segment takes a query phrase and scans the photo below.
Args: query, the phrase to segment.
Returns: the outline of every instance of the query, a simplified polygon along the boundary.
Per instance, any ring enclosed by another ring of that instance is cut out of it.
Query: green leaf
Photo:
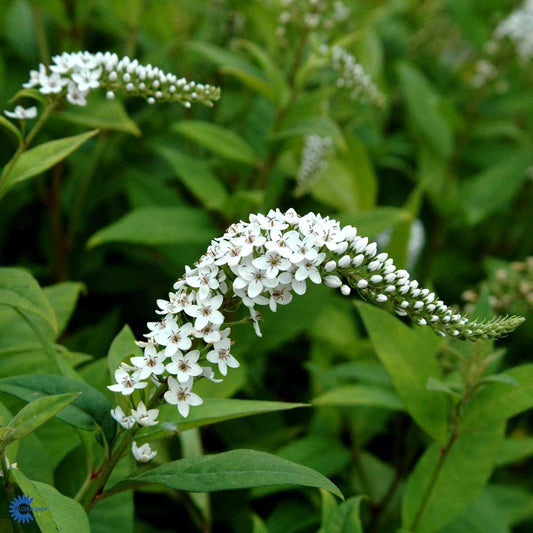
[[[449,385],[441,380],[431,377],[428,381],[426,386],[427,390],[433,391],[437,391],[442,392],[449,395],[456,400],[459,400],[463,397]]]
[[[38,89],[27,88],[23,88],[16,93],[9,101],[10,105],[11,104],[15,103],[21,99],[25,98],[29,98],[34,100],[44,105],[48,105],[49,97],[40,92]]]
[[[469,506],[450,524],[439,531],[442,533],[485,533],[490,531],[490,533],[511,533],[507,525],[505,515],[496,503],[492,495],[488,490],[488,486],[480,495],[478,499]]]
[[[39,398],[29,403],[18,412],[10,422],[9,426],[12,430],[6,440],[8,443],[22,438],[34,431],[53,417],[79,397],[81,393],[68,393],[66,394],[52,395]]]
[[[323,488],[342,498],[342,494],[336,486],[322,475],[311,469],[267,453],[251,450],[235,450],[227,452],[190,459],[181,459],[155,468],[147,472],[131,476],[122,482],[118,483],[113,489],[125,488],[131,485],[140,486],[147,484],[159,484],[177,490],[196,492],[210,492],[224,490],[231,490],[270,486],[297,486]]]
[[[460,436],[446,455],[437,443],[430,445],[415,467],[406,484],[402,505],[402,526],[418,533],[430,533],[438,531],[462,512],[465,508],[476,500],[491,475],[504,433],[505,424],[501,423],[480,431]]]
[[[61,494],[53,487],[44,483],[30,480],[21,472],[11,468],[10,474],[25,495],[33,498],[32,507],[37,508],[48,508],[45,510],[33,512],[34,517],[40,529],[43,533],[72,533],[74,530],[77,533],[90,533],[90,528],[88,518],[82,506],[76,501]]]
[[[0,197],[4,195],[11,186],[40,174],[52,167],[67,157],[76,150],[88,140],[97,134],[99,130],[94,130],[78,135],[60,139],[44,143],[23,153],[14,166],[0,190]]]
[[[2,116],[0,116],[0,128],[3,129],[16,146],[18,147],[22,140],[22,135],[20,131],[13,123]]]
[[[58,284],[52,285],[44,288],[43,291],[55,313],[58,322],[56,338],[63,333],[74,310],[80,293],[84,288],[83,283],[73,282],[64,282]]]
[[[518,383],[518,386],[511,386],[507,383],[494,383],[484,387],[475,394],[469,403],[463,417],[460,428],[461,432],[478,429],[512,417],[533,407],[533,364],[525,364],[509,370],[505,373]]]
[[[111,101],[106,99],[98,101],[91,101],[88,106],[81,107],[77,106],[70,106],[68,111],[55,114],[61,119],[68,122],[86,127],[104,131],[108,130],[115,131],[119,131],[139,137],[143,134],[137,125],[128,115],[122,103],[118,100]]]
[[[500,467],[516,462],[521,461],[533,455],[533,437],[524,437],[522,438],[507,438],[503,440],[496,464]]]
[[[436,440],[441,443],[445,442],[447,430],[448,404],[447,399],[441,395],[437,395],[427,390],[426,385],[431,377],[442,378],[441,370],[435,359],[434,354],[415,332],[407,327],[399,320],[386,311],[365,303],[357,302],[357,306],[375,349],[376,353],[387,371],[395,388],[407,410],[417,424]]]
[[[155,149],[168,163],[176,175],[187,189],[207,208],[220,211],[228,199],[228,194],[225,188],[218,178],[212,173],[205,162],[195,159],[176,149],[160,146]]]
[[[84,430],[91,430],[100,429],[108,442],[112,441],[115,434],[116,426],[115,422],[110,415],[111,405],[100,391],[86,384],[67,377],[50,374],[41,374],[39,375],[26,375],[16,376],[0,379],[0,391],[29,402],[44,396],[76,392],[81,394],[75,401],[57,414],[57,418],[69,424]]]
[[[356,496],[358,497],[353,497],[342,503],[322,526],[318,533],[363,533],[363,530],[360,517],[360,507],[361,501],[366,497],[362,496]]]
[[[453,133],[445,115],[441,109],[441,98],[426,77],[413,65],[406,63],[400,63],[397,67],[397,73],[402,91],[404,95],[410,124],[415,135],[422,141],[427,143],[439,154],[445,157],[449,156],[453,149]]]
[[[140,435],[147,440],[167,436],[170,432],[183,431],[238,418],[266,413],[303,407],[307,408],[308,404],[233,399],[219,398],[204,398],[203,404],[191,410],[189,415],[185,420],[180,416],[175,406],[167,404],[161,405],[158,419],[162,424],[141,430]]]
[[[171,244],[186,244],[199,243],[207,245],[215,235],[215,231],[207,214],[197,209],[186,207],[142,207],[131,211],[117,221],[95,233],[90,239],[87,245],[89,248],[112,242],[125,242],[153,246]]]
[[[51,326],[54,331],[58,330],[57,320],[54,311],[38,283],[30,274],[23,270],[12,268],[0,268],[0,306],[4,305],[34,314],[42,318]]]
[[[375,204],[377,189],[377,181],[372,164],[369,158],[364,144],[355,136],[347,133],[346,138],[347,149],[328,162],[328,167],[320,176],[316,183],[312,185],[311,191],[314,198],[341,211],[354,212],[360,210],[371,209]]]
[[[381,387],[369,385],[350,385],[336,388],[325,393],[313,399],[312,404],[322,406],[353,406],[362,405],[397,410],[403,410],[405,409],[400,399],[394,391]]]
[[[334,120],[327,117],[318,116],[316,117],[305,118],[291,125],[272,135],[271,140],[278,140],[296,137],[304,137],[313,134],[317,134],[324,137],[328,137],[332,139],[336,147],[344,150],[348,148],[342,131]]]
[[[204,147],[228,160],[235,161],[248,165],[255,166],[256,162],[256,156],[253,150],[244,139],[231,130],[215,124],[200,121],[189,120],[176,123],[172,126],[172,130],[190,139]]]
[[[509,486],[501,484],[490,484],[485,490],[489,493],[504,516],[505,520],[510,528],[526,520],[533,518],[533,496],[530,490],[526,490],[515,486]]]
[[[410,220],[411,216],[407,211],[399,208],[384,206],[380,206],[369,211],[353,213],[339,213],[336,217],[342,225],[350,224],[357,228],[359,235],[371,237],[375,236],[385,230],[390,228],[403,221]]]
[[[278,96],[276,93],[275,89],[260,76],[255,76],[243,70],[231,67],[221,67],[220,69],[221,73],[233,76],[239,80],[253,91],[254,91],[262,95],[276,105],[278,101]]]
[[[466,180],[460,184],[459,197],[462,202],[467,219],[470,224],[477,224],[491,214],[506,207],[517,193],[522,185],[528,178],[527,168],[533,163],[533,158],[530,151],[519,153],[497,165],[492,166],[473,177]]]
[[[107,358],[109,371],[111,378],[114,378],[115,371],[126,358],[130,356],[142,356],[142,351],[135,343],[135,337],[127,323],[113,340],[108,351]]]

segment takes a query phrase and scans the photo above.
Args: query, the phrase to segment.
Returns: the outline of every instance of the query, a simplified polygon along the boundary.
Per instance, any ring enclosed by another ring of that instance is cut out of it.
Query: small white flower
[[[191,391],[193,383],[193,378],[191,378],[185,383],[179,383],[171,375],[168,379],[169,390],[164,395],[165,401],[170,404],[177,405],[178,410],[183,417],[187,417],[189,413],[189,406],[197,406],[202,404],[203,400],[196,394]]]
[[[40,76],[39,81],[41,86],[39,90],[44,94],[56,94],[62,92],[63,89],[69,82],[68,78],[62,78],[58,73],[53,73],[49,76]]]
[[[166,370],[170,373],[176,375],[179,382],[183,383],[188,381],[190,377],[193,377],[201,375],[202,371],[197,362],[201,353],[197,350],[193,350],[184,355],[179,352],[175,355],[172,356],[172,363],[166,364]]]
[[[215,376],[213,369],[210,367],[202,367],[202,372],[201,376],[215,383],[220,383],[224,380],[222,379],[217,379],[213,376]]]
[[[219,295],[203,300],[198,297],[196,305],[189,305],[184,308],[185,313],[194,318],[196,318],[194,326],[196,330],[201,330],[210,323],[217,325],[221,325],[224,321],[224,317],[220,311],[218,311],[223,301],[223,296],[219,294]]]
[[[165,357],[170,357],[180,350],[187,350],[191,347],[192,343],[191,339],[189,338],[193,331],[193,327],[191,323],[186,323],[181,326],[180,327],[174,319],[167,322],[165,329],[158,332],[154,338],[160,345],[165,346]]]
[[[131,363],[137,368],[137,377],[140,381],[146,379],[152,375],[161,375],[164,371],[164,361],[166,357],[162,352],[158,353],[153,343],[147,343],[146,347],[145,347],[143,356],[135,356],[130,359]]]
[[[214,344],[214,349],[208,353],[206,357],[211,363],[218,364],[219,371],[223,376],[227,376],[227,367],[236,368],[240,366],[239,362],[230,354],[230,350],[231,342],[229,338],[226,338]]]
[[[135,441],[132,444],[132,452],[135,459],[139,462],[144,463],[148,462],[156,456],[157,452],[151,450],[150,445],[146,443],[139,447],[137,445]]]
[[[79,71],[72,74],[72,80],[77,84],[80,91],[88,91],[92,89],[98,88],[100,85],[99,80],[102,73],[102,68],[98,68],[94,70],[84,69]]]
[[[115,409],[110,411],[111,416],[124,428],[129,429],[135,424],[135,420],[133,416],[126,416],[121,407],[117,406]]]
[[[271,251],[257,258],[253,259],[252,264],[254,267],[260,270],[264,270],[267,278],[274,278],[278,275],[280,271],[286,271],[290,266],[290,262],[275,251]]]
[[[133,418],[142,426],[153,426],[159,423],[156,419],[159,413],[158,409],[147,410],[145,405],[142,401],[137,405],[137,409],[131,411]]]
[[[37,108],[34,106],[26,109],[22,106],[18,105],[15,108],[13,112],[8,111],[4,111],[4,113],[7,117],[20,120],[31,119],[35,118],[37,115]]]
[[[117,384],[109,386],[108,385],[108,389],[114,392],[118,392],[124,395],[131,395],[135,389],[142,389],[147,386],[147,382],[139,381],[135,374],[131,375],[125,370],[122,368],[118,368],[115,372],[115,379]]]

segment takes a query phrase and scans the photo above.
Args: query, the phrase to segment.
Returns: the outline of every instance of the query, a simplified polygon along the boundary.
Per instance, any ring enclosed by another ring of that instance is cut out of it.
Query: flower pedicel
[[[224,377],[229,369],[240,365],[231,352],[231,327],[225,327],[226,313],[233,311],[242,304],[247,307],[257,335],[261,336],[257,306],[269,306],[274,313],[279,305],[289,305],[294,294],[303,295],[309,282],[339,289],[345,297],[355,291],[364,299],[384,306],[401,316],[408,316],[421,326],[428,325],[440,336],[450,336],[465,340],[492,339],[510,332],[523,322],[523,317],[495,318],[489,321],[473,321],[449,308],[434,293],[419,287],[406,270],[397,269],[386,253],[378,253],[376,244],[357,234],[357,229],[349,225],[342,228],[338,221],[312,213],[300,216],[290,208],[286,213],[271,210],[267,215],[251,214],[248,222],[241,221],[230,226],[223,236],[215,239],[193,269],[186,267],[185,275],[175,283],[168,300],[157,300],[161,321],[149,322],[145,341],[136,343],[144,349],[144,357],[131,357],[130,364],[122,363],[115,373],[116,383],[108,388],[129,397],[136,389],[145,389],[151,381],[157,388],[150,397],[149,406],[161,398],[177,407],[182,416],[188,416],[190,406],[201,405],[202,399],[192,391],[194,380],[204,377],[215,381],[216,370]],[[157,424],[157,409],[149,409],[141,401],[129,416],[118,407],[111,414],[127,430],[137,423],[144,426]],[[137,448],[133,453],[139,461],[149,461],[153,456],[148,447],[142,454]]]

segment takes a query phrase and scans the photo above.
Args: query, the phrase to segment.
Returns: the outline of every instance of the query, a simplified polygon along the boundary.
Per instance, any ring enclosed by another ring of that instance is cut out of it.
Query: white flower
[[[22,106],[18,105],[15,108],[13,112],[8,111],[4,111],[4,113],[7,117],[20,120],[31,119],[35,118],[37,115],[37,108],[34,106],[26,109]]]
[[[187,417],[189,412],[189,406],[197,406],[203,403],[202,399],[196,394],[191,391],[193,383],[193,378],[191,378],[185,383],[179,383],[171,375],[168,379],[169,390],[164,395],[165,401],[170,404],[177,405],[178,410],[183,417]]]
[[[253,259],[252,264],[255,268],[265,271],[267,278],[274,278],[278,275],[280,271],[286,271],[290,266],[290,262],[275,251],[270,251],[264,255]]]
[[[67,100],[70,104],[81,106],[85,106],[87,102],[86,98],[88,94],[88,90],[82,90],[74,83],[69,81],[67,89]]]
[[[320,253],[313,259],[305,259],[298,264],[298,268],[295,273],[295,279],[298,281],[303,281],[308,278],[314,283],[317,284],[321,283],[321,277],[317,267],[325,260],[326,254],[324,253]]]
[[[142,426],[153,426],[159,423],[156,419],[159,413],[158,409],[147,410],[145,405],[142,401],[137,405],[137,409],[131,411],[133,418]]]
[[[87,69],[80,70],[72,74],[72,80],[77,84],[80,91],[88,91],[91,89],[98,88],[100,85],[99,80],[102,73],[102,68],[97,68],[93,70]]]
[[[259,270],[252,265],[247,265],[238,267],[238,274],[233,283],[233,288],[237,290],[247,288],[246,292],[249,298],[253,299],[260,295],[266,288],[274,288],[279,282],[274,278],[267,277],[266,273]]]
[[[193,331],[193,327],[191,323],[187,322],[180,327],[174,319],[167,321],[165,329],[158,332],[154,337],[156,341],[163,346],[165,346],[165,356],[169,357],[175,354],[179,350],[188,350],[192,344],[190,337]]]
[[[53,73],[49,76],[40,76],[40,81],[39,81],[41,85],[40,92],[44,94],[56,94],[62,92],[64,86],[70,82],[67,78],[62,78],[58,73]]]
[[[135,356],[130,359],[131,363],[138,369],[137,373],[137,377],[140,381],[146,379],[152,375],[161,375],[164,371],[164,365],[163,363],[166,357],[162,352],[158,353],[156,347],[151,343],[147,343],[143,356]]]
[[[140,462],[144,463],[148,462],[156,456],[157,452],[151,450],[150,445],[146,443],[139,447],[137,445],[135,441],[132,444],[132,452],[135,459]]]
[[[133,416],[126,416],[121,407],[117,406],[115,409],[110,411],[111,416],[124,428],[129,429],[135,424],[135,420]]]
[[[185,313],[194,318],[196,318],[194,326],[197,330],[201,330],[210,323],[217,325],[221,325],[224,321],[224,317],[220,311],[218,311],[223,301],[223,295],[218,295],[208,299],[203,300],[198,297],[196,305],[189,305],[184,308]]]
[[[142,389],[147,386],[147,382],[138,381],[138,377],[134,375],[136,374],[131,375],[125,370],[122,368],[118,368],[115,372],[115,379],[117,384],[109,386],[108,385],[108,389],[114,392],[118,392],[124,395],[131,395],[135,389]]]
[[[292,300],[291,285],[280,285],[276,288],[270,290],[271,298],[270,296],[269,306],[272,312],[276,312],[277,308],[277,304],[281,305],[285,305],[289,304]]]
[[[183,383],[188,381],[190,377],[201,376],[202,370],[197,362],[201,353],[197,350],[193,350],[184,355],[179,352],[177,354],[172,356],[172,363],[167,364],[166,367],[167,372],[176,375],[179,382]]]
[[[222,379],[216,379],[214,376],[214,372],[211,367],[202,367],[202,372],[201,376],[215,383],[220,383],[224,380]]]
[[[226,338],[214,344],[214,349],[207,354],[207,360],[218,365],[219,371],[223,376],[227,376],[227,367],[236,368],[240,366],[239,362],[230,354],[230,350],[231,342],[229,338]]]
[[[205,299],[209,297],[211,291],[219,288],[219,282],[217,278],[218,272],[218,268],[202,268],[192,271],[186,275],[186,281],[189,286],[199,289],[198,294],[201,299]]]

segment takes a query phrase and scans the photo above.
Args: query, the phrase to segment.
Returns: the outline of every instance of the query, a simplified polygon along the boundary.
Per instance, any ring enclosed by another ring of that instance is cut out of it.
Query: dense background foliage
[[[139,339],[156,305],[182,273],[229,224],[252,213],[276,207],[329,214],[379,241],[399,265],[450,303],[466,304],[481,317],[493,312],[527,314],[531,312],[532,196],[533,70],[509,42],[501,42],[496,52],[486,49],[496,25],[519,4],[508,0],[348,1],[350,15],[333,26],[307,29],[296,20],[279,35],[280,2],[270,1],[127,0],[59,1],[2,0],[0,11],[0,103],[3,110],[36,65],[65,50],[114,51],[200,82],[221,86],[222,99],[213,107],[148,104],[141,99],[105,100],[104,95],[91,95],[87,108],[64,107],[54,114],[37,139],[40,143],[97,128],[99,133],[50,170],[9,190],[0,201],[0,264],[25,268],[39,281],[59,321],[58,334],[38,323],[48,340],[83,379],[113,400],[107,360],[110,344],[127,323]],[[221,385],[200,387],[203,396],[308,403],[319,397],[314,406],[238,419],[181,432],[178,413],[175,435],[155,442],[158,462],[240,448],[263,450],[311,467],[333,480],[347,498],[365,494],[342,509],[333,496],[313,489],[279,490],[274,488],[195,495],[155,487],[114,497],[97,506],[90,517],[94,531],[253,531],[258,532],[359,531],[355,522],[333,530],[343,511],[354,516],[359,502],[364,531],[390,531],[409,526],[425,484],[410,474],[427,447],[426,462],[440,452],[416,410],[453,401],[458,390],[457,353],[467,361],[499,351],[486,372],[502,380],[480,387],[483,394],[505,395],[518,385],[500,377],[507,367],[521,385],[521,403],[491,420],[492,424],[532,407],[533,372],[526,364],[532,334],[527,324],[495,346],[443,342],[417,326],[413,337],[398,328],[397,350],[406,361],[393,371],[381,342],[399,324],[380,323],[381,315],[362,317],[352,302],[321,286],[273,314],[266,313],[261,340],[248,325],[234,330],[235,352],[242,364]],[[453,458],[437,483],[418,531],[531,531],[533,524],[531,415],[526,413],[509,420],[504,437],[502,423],[460,437]],[[73,496],[87,473],[79,438],[65,423],[53,419],[19,444],[18,467],[31,479],[55,485],[64,495]],[[0,307],[0,377],[54,372],[33,332],[10,308]],[[387,99],[383,108],[362,101],[335,86],[336,77],[319,50],[323,42],[340,44],[356,56]],[[412,408],[399,381],[410,360],[414,337],[438,363],[432,390],[417,390]],[[296,181],[305,137],[313,133],[333,139],[326,169],[302,194]],[[0,163],[7,162],[16,148],[8,129],[0,131]],[[25,404],[2,393],[3,417]],[[483,61],[489,61],[493,70],[483,78]],[[2,514],[7,515],[7,501],[2,494]],[[133,467],[127,459],[122,476]],[[420,464],[414,475],[425,476]]]

